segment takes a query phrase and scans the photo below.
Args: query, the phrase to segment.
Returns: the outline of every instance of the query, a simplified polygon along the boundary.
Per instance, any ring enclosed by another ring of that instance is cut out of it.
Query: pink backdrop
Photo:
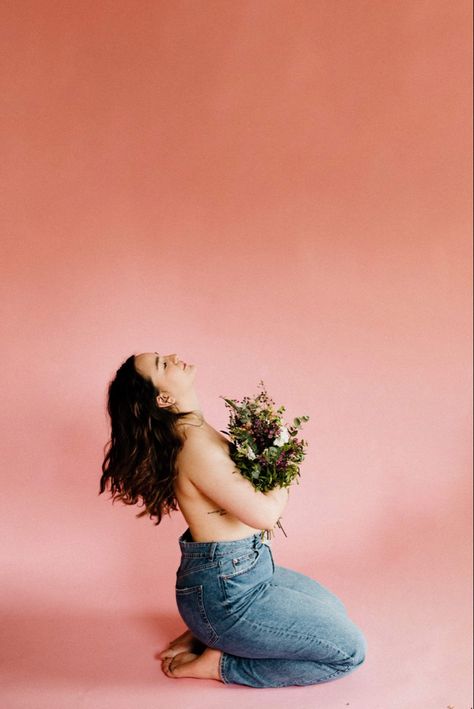
[[[471,15],[468,0],[358,2],[322,0],[27,1],[2,2],[2,280],[2,527],[4,654],[1,706],[41,709],[157,707],[172,701],[177,707],[236,706],[360,707],[366,709],[470,708],[471,704],[472,409],[471,404]],[[186,527],[179,511],[156,527],[134,509],[97,495],[102,451],[108,435],[105,407],[105,385],[126,355],[147,350],[174,353],[197,366],[196,387],[208,421],[218,429],[226,427],[227,413],[221,395],[238,397],[256,392],[259,379],[290,417],[305,413],[311,417],[303,432],[309,443],[300,486],[293,489],[283,520],[288,539],[279,534],[273,542],[275,561],[313,576],[341,597],[368,640],[367,661],[357,672],[334,683],[274,692],[188,679],[174,682],[164,676],[154,655],[184,629],[173,600],[179,535]]]

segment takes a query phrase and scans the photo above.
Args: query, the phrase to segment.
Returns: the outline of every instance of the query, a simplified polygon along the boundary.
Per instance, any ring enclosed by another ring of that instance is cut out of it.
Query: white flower
[[[254,452],[249,444],[248,445],[247,443],[246,448],[243,449],[244,454],[251,460],[255,459],[256,457],[255,453]]]
[[[273,444],[276,446],[280,446],[288,442],[289,440],[289,434],[288,429],[284,426],[282,426],[279,436],[275,438]]]
[[[253,450],[248,442],[243,443],[241,442],[237,442],[236,445],[237,450],[244,456],[250,459],[251,460],[255,459],[256,456]]]

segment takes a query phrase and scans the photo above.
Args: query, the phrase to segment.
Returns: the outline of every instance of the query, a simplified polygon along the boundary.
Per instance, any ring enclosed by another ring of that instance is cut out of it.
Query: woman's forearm
[[[288,501],[289,495],[289,487],[284,488],[282,487],[277,487],[265,493],[264,494],[271,499],[274,507],[273,518],[274,516],[274,522],[272,526],[276,525]]]

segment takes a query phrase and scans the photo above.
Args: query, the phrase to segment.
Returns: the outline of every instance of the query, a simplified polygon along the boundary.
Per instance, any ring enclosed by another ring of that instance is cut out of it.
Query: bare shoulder
[[[210,426],[202,427],[193,427],[189,426],[186,430],[183,446],[179,452],[177,458],[179,468],[185,474],[193,464],[198,456],[201,460],[204,455],[211,456],[222,455],[229,456],[229,442],[224,435],[220,433]]]

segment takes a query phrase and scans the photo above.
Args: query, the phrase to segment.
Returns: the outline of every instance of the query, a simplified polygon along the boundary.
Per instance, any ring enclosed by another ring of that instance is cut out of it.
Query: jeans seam
[[[354,668],[343,668],[336,671],[330,675],[326,675],[321,681],[316,681],[312,679],[308,681],[302,681],[296,685],[287,685],[286,683],[275,685],[275,687],[294,686],[306,686],[324,683],[332,679],[341,674],[346,674]]]
[[[211,634],[211,638],[209,642],[209,646],[215,645],[215,643],[219,640],[219,636],[215,629],[211,623],[208,617],[204,603],[204,590],[202,585],[199,595],[199,603],[204,619],[208,626],[214,637],[213,638]]]
[[[344,674],[346,674],[354,669],[356,669],[351,666],[348,666],[334,672],[333,674],[325,676],[322,682],[317,682],[315,683],[314,680],[307,682],[302,682],[300,686],[308,685],[309,684],[319,684],[323,682],[325,682],[334,678],[339,675]]]
[[[215,562],[211,562],[211,563],[201,566],[197,568],[193,568],[183,572],[177,573],[177,582],[178,582],[187,575],[200,572],[214,568],[218,568],[219,564]]]
[[[258,630],[264,630],[273,634],[283,633],[289,637],[297,638],[299,640],[315,640],[319,645],[333,649],[343,656],[343,661],[351,660],[351,656],[329,641],[321,640],[311,635],[295,633],[277,628],[276,628],[252,621],[248,621],[244,616],[241,620],[245,623]]]
[[[330,675],[326,675],[321,681],[316,681],[312,679],[308,681],[301,681],[301,683],[289,685],[285,682],[267,686],[267,688],[280,688],[288,686],[306,686],[324,683],[340,675],[349,673],[356,668],[351,667],[349,668],[345,667],[335,671],[335,672]],[[219,662],[219,672],[222,682],[226,684],[233,684],[226,676],[227,654],[221,651],[221,656]],[[264,658],[244,658],[247,659],[258,661],[260,659],[266,659]]]
[[[204,603],[204,592],[202,585],[181,589],[175,589],[177,596],[180,592],[183,595],[197,595],[197,606],[202,620],[207,628],[209,635],[209,639],[204,643],[210,647],[212,647],[219,640],[219,636],[208,617]]]

